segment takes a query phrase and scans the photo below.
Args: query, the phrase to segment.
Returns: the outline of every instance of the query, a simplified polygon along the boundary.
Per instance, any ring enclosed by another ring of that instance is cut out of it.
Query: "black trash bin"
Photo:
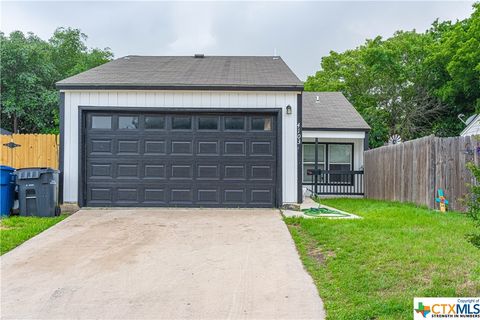
[[[59,171],[51,168],[27,168],[23,169],[20,169],[15,172],[18,189],[19,209],[20,216],[31,216],[48,217],[60,215],[60,209],[58,201],[58,189]]]

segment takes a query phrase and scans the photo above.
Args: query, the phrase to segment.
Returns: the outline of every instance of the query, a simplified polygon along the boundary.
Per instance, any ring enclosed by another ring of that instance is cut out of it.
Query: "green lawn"
[[[60,215],[62,216],[49,218],[31,217],[23,217],[15,216],[1,219],[0,224],[0,255],[5,253],[11,250],[27,240],[54,225],[68,216],[66,215]]]
[[[467,241],[466,235],[473,230],[473,222],[463,214],[450,212],[445,214],[407,204],[361,199],[328,199],[321,202],[327,205],[362,216],[363,220],[338,220],[289,218],[285,219],[306,268],[312,276],[324,301],[328,319],[411,319],[413,315],[413,298],[424,296],[441,296],[445,297],[464,296],[480,296],[480,250]]]

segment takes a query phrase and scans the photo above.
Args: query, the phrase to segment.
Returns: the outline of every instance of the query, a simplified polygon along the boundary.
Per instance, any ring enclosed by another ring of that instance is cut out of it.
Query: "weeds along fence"
[[[39,167],[49,167],[58,169],[58,159],[59,143],[58,136],[53,134],[14,134],[10,135],[0,135],[1,149],[0,159],[2,165],[6,165],[16,168]]]
[[[395,145],[382,147],[366,151],[364,159],[365,163],[365,198],[410,202],[434,208],[439,208],[435,200],[438,195],[438,189],[443,189],[446,198],[449,202],[449,210],[466,211],[462,200],[467,197],[469,192],[468,185],[475,182],[467,167],[467,163],[472,162],[478,165],[480,161],[480,140],[473,136],[467,137],[460,137],[442,138],[430,136]]]

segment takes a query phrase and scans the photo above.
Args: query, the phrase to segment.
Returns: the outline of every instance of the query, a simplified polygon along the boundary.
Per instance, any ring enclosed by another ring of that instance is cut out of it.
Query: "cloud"
[[[65,26],[79,28],[89,36],[88,45],[94,47],[110,47],[117,57],[131,54],[154,55],[192,55],[196,53],[215,55],[272,55],[275,48],[302,80],[319,70],[321,57],[327,55],[330,50],[341,51],[358,46],[368,38],[373,38],[378,35],[389,37],[397,30],[426,30],[435,19],[446,20],[464,19],[472,13],[472,2],[415,2],[411,1],[395,2],[387,1],[375,2],[171,2],[94,2],[37,2],[1,2],[1,30],[7,33],[14,30],[31,31],[48,40],[56,27]]]
[[[216,39],[212,25],[217,12],[212,4],[191,3],[179,2],[173,6],[171,13],[173,23],[171,27],[171,32],[175,35],[175,40],[168,44],[169,54],[192,54],[192,52],[202,52],[208,50],[216,45]]]

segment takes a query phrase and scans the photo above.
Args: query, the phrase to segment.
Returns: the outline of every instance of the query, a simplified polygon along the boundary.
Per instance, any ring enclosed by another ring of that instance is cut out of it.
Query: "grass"
[[[41,217],[23,217],[15,216],[1,219],[0,224],[0,256],[18,246],[27,240],[47,229],[66,218],[68,215],[61,215],[57,217],[39,218]]]
[[[451,212],[444,214],[409,204],[361,199],[328,199],[320,202],[333,207],[362,216],[365,219],[342,220],[287,218],[285,219],[306,268],[314,280],[325,305],[328,319],[411,319],[413,315],[413,297],[429,297],[480,296],[480,250],[467,241],[466,235],[474,230],[473,222],[463,214]]]

